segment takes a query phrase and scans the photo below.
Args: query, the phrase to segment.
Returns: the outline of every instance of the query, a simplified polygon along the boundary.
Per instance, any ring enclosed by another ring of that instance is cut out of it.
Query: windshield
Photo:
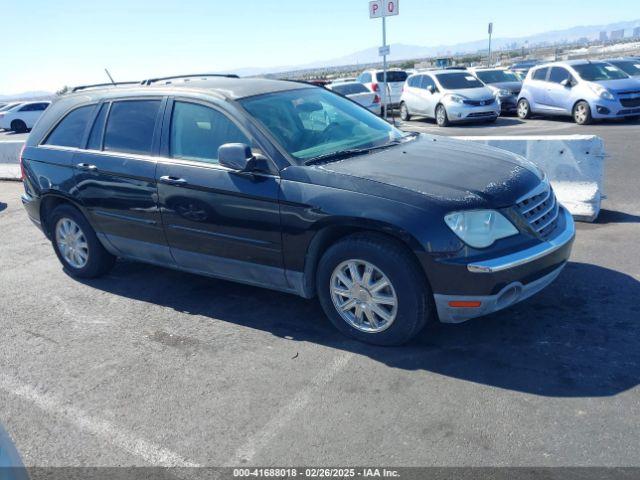
[[[2,107],[0,107],[0,112],[8,111],[9,110],[15,107],[20,104],[15,103],[12,103],[5,105]]]
[[[611,63],[616,66],[629,75],[634,76],[640,76],[640,60],[634,61],[628,60],[630,61],[616,61]]]
[[[359,83],[346,83],[342,84],[331,85],[332,90],[343,95],[348,95],[362,93],[368,93],[370,92],[363,84]]]
[[[613,65],[605,63],[590,63],[588,64],[576,65],[572,66],[582,79],[586,81],[600,81],[622,79],[629,77],[620,69]]]
[[[436,75],[439,82],[444,89],[453,90],[475,88],[483,87],[485,85],[470,73],[454,73],[440,74]]]
[[[389,83],[396,82],[405,82],[408,76],[407,72],[401,71],[387,71],[387,79]],[[384,72],[377,72],[376,77],[378,82],[384,82]]]
[[[501,70],[491,70],[489,71],[480,71],[476,72],[476,76],[482,81],[486,84],[500,83],[505,82],[518,82],[519,78],[513,73],[509,71]]]
[[[268,130],[291,156],[303,162],[318,157],[353,149],[364,149],[382,146],[403,138],[403,133],[366,109],[338,95],[320,88],[305,88],[250,97],[240,101],[241,105]]]

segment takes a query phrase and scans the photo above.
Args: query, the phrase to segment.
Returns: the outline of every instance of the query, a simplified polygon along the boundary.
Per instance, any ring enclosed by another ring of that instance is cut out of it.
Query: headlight
[[[460,104],[464,103],[465,98],[459,95],[451,94],[450,94],[446,96],[446,99],[451,102]]]
[[[495,95],[498,97],[506,97],[511,96],[511,92],[508,90],[502,89],[498,89],[500,90],[496,90]]]
[[[590,88],[599,96],[604,99],[609,100],[615,100],[615,99],[612,93],[602,86],[598,84],[589,84]]]
[[[454,233],[464,242],[468,245],[474,248],[486,248],[494,244],[497,240],[517,235],[518,231],[513,224],[497,211],[491,210],[482,210],[480,211],[466,211],[450,213],[444,217],[445,222]]]

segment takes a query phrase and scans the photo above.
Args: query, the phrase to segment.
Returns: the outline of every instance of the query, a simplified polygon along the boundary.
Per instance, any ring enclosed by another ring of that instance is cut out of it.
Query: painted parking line
[[[136,436],[107,421],[91,416],[68,402],[49,393],[44,393],[12,376],[5,373],[0,373],[0,389],[14,396],[29,402],[41,410],[51,415],[75,426],[80,430],[91,434],[103,441],[138,457],[151,465],[166,467],[198,467],[199,465],[171,451]]]
[[[243,465],[252,462],[256,454],[269,444],[287,424],[289,424],[296,414],[306,407],[311,400],[340,372],[344,369],[353,357],[354,353],[342,353],[334,358],[330,365],[313,378],[307,386],[300,391],[285,405],[277,412],[275,416],[245,442],[226,463],[225,466],[234,466]]]

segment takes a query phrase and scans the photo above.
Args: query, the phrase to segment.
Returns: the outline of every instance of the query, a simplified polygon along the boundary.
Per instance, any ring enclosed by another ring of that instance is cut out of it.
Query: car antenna
[[[104,69],[109,79],[114,86],[116,86],[117,85],[107,68]]]

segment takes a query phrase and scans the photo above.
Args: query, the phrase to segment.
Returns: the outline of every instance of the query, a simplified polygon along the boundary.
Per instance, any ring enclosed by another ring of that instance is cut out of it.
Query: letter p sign
[[[384,16],[384,11],[383,0],[375,0],[369,2],[369,8],[370,18],[379,18],[383,16]]]

